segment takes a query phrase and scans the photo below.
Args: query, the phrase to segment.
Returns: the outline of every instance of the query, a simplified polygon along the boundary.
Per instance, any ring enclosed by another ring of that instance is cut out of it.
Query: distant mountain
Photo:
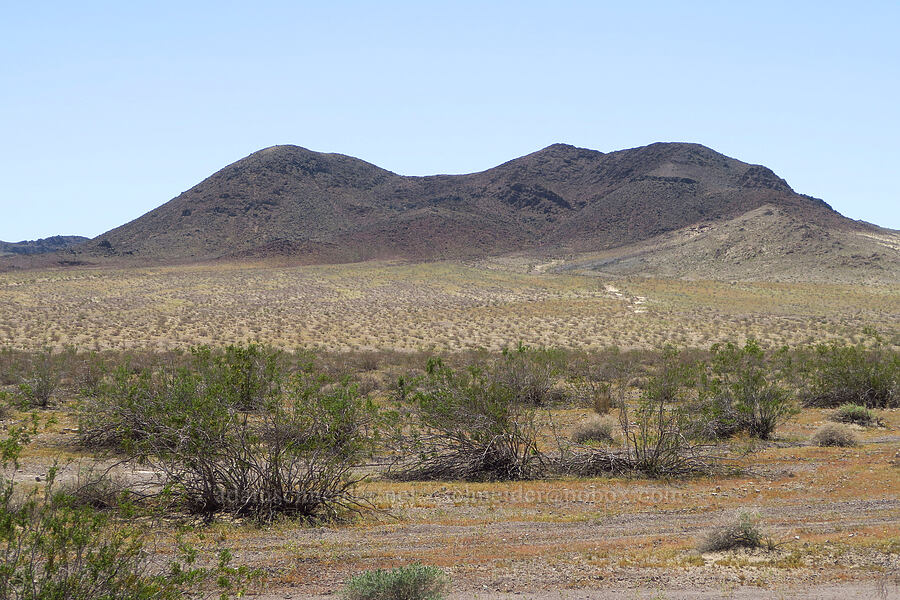
[[[766,229],[770,233],[808,227],[807,243],[793,244],[784,261],[804,255],[826,268],[839,253],[822,245],[822,232],[857,236],[866,254],[884,253],[887,259],[873,258],[871,264],[890,265],[898,250],[875,239],[886,230],[844,218],[822,201],[794,192],[786,181],[764,166],[747,164],[694,143],[658,143],[608,154],[559,143],[477,174],[404,177],[347,155],[319,153],[295,146],[276,146],[259,151],[230,165],[160,207],[77,248],[65,256],[66,265],[111,259],[150,262],[277,259],[297,263],[329,263],[379,259],[427,260],[480,258],[511,253],[578,257],[630,248],[639,253],[644,242],[660,245],[662,238],[693,227],[719,225],[755,215],[769,219],[769,209],[783,225]],[[711,265],[708,252],[727,262],[729,238],[720,236],[697,247],[697,265]],[[690,257],[681,256],[678,263],[689,271]],[[773,261],[778,258],[771,243],[765,251]],[[652,260],[627,262],[653,267]],[[741,225],[727,229],[736,235]],[[740,243],[755,243],[751,235]],[[716,256],[715,243],[723,246]]]
[[[78,236],[54,236],[35,240],[29,240],[17,242],[6,242],[0,241],[0,256],[9,255],[27,255],[42,254],[67,249],[89,240],[89,238]]]

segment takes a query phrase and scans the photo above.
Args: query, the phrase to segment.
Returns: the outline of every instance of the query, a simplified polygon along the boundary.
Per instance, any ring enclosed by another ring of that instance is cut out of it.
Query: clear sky
[[[696,141],[738,159],[771,167],[800,192],[820,197],[848,216],[900,229],[900,2],[686,2],[430,2],[329,2],[3,1],[0,26],[0,239],[10,241],[59,234],[97,235],[162,204],[225,165],[263,147],[282,143],[353,155],[404,175],[475,172],[560,141],[607,152],[659,141]]]

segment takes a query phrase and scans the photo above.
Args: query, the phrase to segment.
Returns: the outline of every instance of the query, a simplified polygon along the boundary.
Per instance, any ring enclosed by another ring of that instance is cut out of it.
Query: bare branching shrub
[[[845,425],[833,424],[826,424],[819,428],[813,436],[813,442],[817,445],[823,447],[851,447],[859,444],[859,440],[853,431]]]
[[[620,409],[620,423],[622,427],[626,457],[636,471],[655,477],[683,476],[712,470],[712,465],[709,458],[701,451],[703,447],[692,442],[687,433],[693,416],[687,408],[688,391],[694,382],[695,370],[691,364],[680,361],[677,352],[672,349],[665,349],[663,360],[646,384],[635,410],[631,412],[625,403]]]
[[[113,469],[121,463],[116,463],[102,470],[95,465],[79,470],[73,478],[60,481],[55,487],[57,493],[64,494],[73,506],[86,507],[99,511],[119,509],[123,506],[136,500],[143,496],[134,489],[124,477],[113,473]]]
[[[408,480],[453,479],[474,480],[503,480],[532,478],[539,473],[543,464],[543,454],[538,450],[535,406],[520,402],[508,387],[476,367],[461,371],[453,371],[437,358],[428,361],[425,375],[412,381],[400,381],[398,394],[400,405],[407,417],[398,436],[397,447],[400,451],[400,462],[391,472],[392,477]]]
[[[220,553],[213,568],[199,567],[196,563],[200,551],[187,544],[180,545],[177,557],[166,565],[155,564],[143,530],[116,517],[112,512],[101,512],[56,485],[56,467],[52,467],[43,487],[23,492],[19,483],[0,473],[0,598],[28,600],[85,600],[106,599],[129,600],[171,600],[202,597],[217,587],[220,598],[242,597],[250,580],[258,575],[244,567],[232,567],[228,551]],[[2,441],[2,466],[15,465],[30,435],[26,428],[12,428]]]
[[[757,520],[754,516],[747,513],[741,513],[735,522],[723,525],[710,530],[698,543],[698,550],[703,553],[733,550],[739,548],[747,548],[774,547],[774,542],[764,537],[759,528]]]

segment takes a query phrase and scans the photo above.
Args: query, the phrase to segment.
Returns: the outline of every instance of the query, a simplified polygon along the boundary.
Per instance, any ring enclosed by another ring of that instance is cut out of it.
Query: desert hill
[[[838,254],[823,246],[822,235],[853,235],[863,247],[856,249],[875,264],[888,265],[896,249],[860,234],[878,235],[879,228],[846,219],[822,201],[794,192],[786,181],[764,166],[747,164],[694,143],[658,143],[608,154],[559,143],[476,174],[405,177],[347,155],[318,153],[296,146],[272,146],[227,166],[164,205],[67,253],[67,265],[114,258],[158,262],[277,258],[302,263],[328,263],[380,259],[428,260],[477,258],[515,253],[580,256],[611,252],[620,260],[604,264],[611,270],[630,272],[635,264],[662,271],[690,272],[692,263],[706,268],[717,241],[724,247],[731,243],[729,236],[708,237],[706,243],[686,245],[677,267],[665,267],[667,253],[628,262],[617,248],[638,254],[685,237],[675,233],[693,227],[711,227],[744,219],[776,217],[779,226],[766,225],[767,235],[794,231],[794,225],[808,228],[805,244],[791,238],[792,254],[773,254],[789,261],[817,256],[818,266],[827,268]],[[727,263],[731,255],[723,248],[717,258]],[[731,270],[740,275],[741,265]]]

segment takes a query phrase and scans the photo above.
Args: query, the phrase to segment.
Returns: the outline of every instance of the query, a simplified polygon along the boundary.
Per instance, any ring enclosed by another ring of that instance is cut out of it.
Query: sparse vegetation
[[[53,457],[112,470],[108,481],[92,476],[78,479],[69,465],[54,485],[73,509],[99,514],[112,530],[137,514],[143,531],[154,536],[146,576],[165,574],[178,552],[167,544],[184,522],[194,522],[203,553],[221,543],[239,549],[239,558],[267,568],[268,586],[308,594],[330,594],[351,572],[414,560],[451,567],[463,594],[486,578],[504,579],[512,563],[520,577],[508,591],[530,592],[553,566],[579,586],[582,564],[601,571],[624,567],[632,584],[650,568],[687,567],[703,562],[684,540],[658,533],[676,523],[689,531],[709,527],[708,513],[759,505],[785,538],[791,556],[750,554],[715,557],[709,573],[728,560],[740,575],[746,561],[762,561],[790,581],[792,565],[810,564],[823,554],[823,538],[840,546],[821,563],[830,576],[838,569],[877,568],[893,555],[891,507],[900,475],[892,433],[900,424],[898,411],[866,409],[889,428],[885,431],[854,430],[866,451],[832,452],[798,445],[831,412],[805,408],[797,415],[774,413],[778,443],[762,444],[747,439],[753,421],[769,422],[760,390],[776,388],[776,400],[806,399],[821,366],[814,344],[859,344],[885,365],[896,355],[895,290],[794,284],[691,282],[644,279],[620,282],[621,298],[587,278],[431,264],[276,268],[224,265],[147,269],[144,275],[102,269],[48,273],[38,289],[25,272],[2,275],[10,318],[0,325],[0,376],[14,406],[5,419],[18,424],[30,418],[19,385],[30,378],[42,347],[52,346],[60,381],[46,408],[35,412],[50,423],[22,467],[19,500],[33,488],[42,493]],[[343,482],[368,479],[347,489],[346,503],[308,516],[294,504],[259,502],[255,490],[278,489],[262,471],[277,456],[290,474],[303,470],[313,455],[330,474],[346,463]],[[361,409],[346,427],[336,416],[330,394],[343,395]],[[318,443],[339,449],[348,426],[361,451],[328,455]],[[347,516],[362,527],[329,527],[327,533],[304,525]],[[452,382],[423,370],[428,357],[439,353]],[[593,423],[594,413],[617,423],[582,438],[578,426]],[[881,343],[861,331],[864,318],[884,331]],[[58,314],[28,300],[37,292],[52,298]],[[320,431],[302,452],[294,431]],[[440,456],[451,458],[431,473],[403,470],[432,464]],[[860,519],[848,523],[841,502],[853,503]],[[197,487],[215,481],[220,492],[205,496]],[[297,380],[314,391],[298,403]],[[685,349],[677,354],[658,350],[668,341]],[[487,443],[497,439],[519,438],[518,446]],[[626,526],[606,522],[605,514],[619,514]],[[193,465],[213,465],[206,480]],[[564,539],[548,523],[566,523]],[[572,441],[606,437],[609,428],[614,441]],[[242,508],[227,498],[252,499]],[[761,354],[745,342],[754,337]],[[720,426],[734,424],[731,437]]]
[[[379,569],[365,572],[350,579],[342,592],[342,597],[346,600],[439,600],[444,599],[451,579],[439,568],[420,564],[413,564],[389,570]]]

